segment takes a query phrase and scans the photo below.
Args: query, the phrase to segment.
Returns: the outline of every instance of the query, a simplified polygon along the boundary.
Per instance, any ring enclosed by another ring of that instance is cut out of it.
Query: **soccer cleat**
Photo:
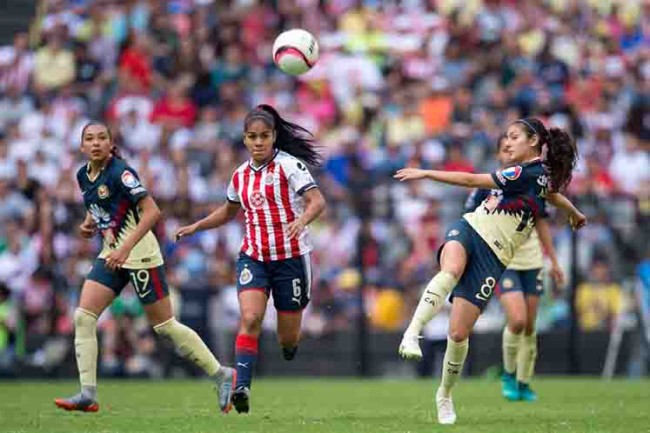
[[[236,389],[233,393],[231,399],[233,405],[238,413],[249,413],[249,405],[250,391],[248,387],[243,386]]]
[[[83,393],[79,393],[67,399],[62,398],[60,399],[55,399],[54,403],[58,407],[68,411],[96,412],[99,410],[99,404],[94,400],[86,396]]]
[[[420,360],[422,357],[422,352],[419,345],[419,341],[420,337],[418,335],[405,333],[399,347],[399,353],[401,357],[405,359]]]
[[[221,412],[228,413],[232,408],[231,396],[235,387],[237,374],[235,369],[228,367],[222,367],[222,372],[216,376],[215,388],[217,392]]]
[[[502,388],[502,393],[503,397],[510,401],[518,401],[520,398],[520,393],[518,385],[514,374],[503,372],[501,376]]]
[[[441,392],[440,387],[436,393],[435,401],[436,399],[437,412],[438,420],[439,424],[448,425],[455,424],[457,417],[451,396],[447,397],[444,397]]]
[[[522,382],[518,382],[519,399],[523,401],[530,402],[534,402],[537,400],[537,396],[536,392],[532,390],[528,384]]]
[[[297,346],[290,348],[282,347],[282,353],[285,360],[290,361],[294,359],[296,355],[298,348],[298,346]]]

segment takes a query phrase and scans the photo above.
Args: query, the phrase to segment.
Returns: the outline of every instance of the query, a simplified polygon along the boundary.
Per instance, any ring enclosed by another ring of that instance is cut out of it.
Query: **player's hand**
[[[97,232],[97,227],[95,223],[93,222],[88,223],[84,222],[78,226],[79,234],[84,238],[89,239],[93,237]]]
[[[123,265],[127,259],[130,253],[130,249],[124,246],[123,246],[115,250],[112,250],[105,258],[107,268],[113,271],[120,269]]]
[[[181,227],[175,232],[175,234],[174,238],[177,243],[182,237],[189,236],[197,232],[198,228],[196,223],[190,225]]]
[[[575,213],[569,216],[569,222],[573,230],[578,230],[583,227],[587,224],[587,219],[585,215],[578,211],[578,212]]]
[[[426,178],[427,171],[422,169],[414,168],[405,168],[398,170],[394,177],[394,178],[401,181],[414,180],[422,179]]]
[[[560,288],[564,287],[565,283],[565,278],[564,273],[561,267],[556,262],[551,264],[550,273],[551,276],[555,282],[556,286]]]
[[[294,221],[288,225],[287,232],[286,232],[289,239],[291,239],[298,238],[304,229],[305,228],[305,224],[302,220],[302,218],[299,218]]]

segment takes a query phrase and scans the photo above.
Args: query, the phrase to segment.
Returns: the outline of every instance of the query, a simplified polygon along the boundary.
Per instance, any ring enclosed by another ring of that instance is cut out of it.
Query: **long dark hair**
[[[276,132],[276,140],[274,146],[278,149],[286,152],[310,165],[316,166],[320,166],[322,161],[322,157],[316,150],[316,145],[312,134],[306,129],[294,123],[288,121],[282,118],[274,107],[262,103],[249,112],[245,119],[244,124],[246,128],[252,120],[261,120],[273,127]]]
[[[82,143],[86,129],[91,126],[104,126],[110,139],[113,144],[113,148],[111,150],[111,155],[119,159],[122,159],[121,153],[119,151],[113,140],[113,136],[110,129],[106,123],[97,120],[93,120],[84,125],[81,131],[81,137]]]
[[[535,118],[520,119],[515,122],[521,125],[527,136],[531,139],[535,134],[539,138],[538,143],[540,155],[546,145],[546,150],[544,158],[544,164],[549,172],[550,182],[550,191],[561,192],[566,188],[572,179],[572,172],[575,167],[578,157],[575,141],[571,137],[565,130],[554,127],[547,129],[539,119]]]

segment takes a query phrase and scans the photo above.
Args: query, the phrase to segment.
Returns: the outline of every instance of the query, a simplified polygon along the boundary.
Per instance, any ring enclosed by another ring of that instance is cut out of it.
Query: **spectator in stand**
[[[604,259],[596,258],[590,267],[591,271],[586,282],[579,285],[576,290],[576,306],[578,313],[578,317],[581,330],[587,332],[610,329],[617,315],[623,312],[624,305],[622,289],[619,284],[615,283],[612,278],[610,266]]]

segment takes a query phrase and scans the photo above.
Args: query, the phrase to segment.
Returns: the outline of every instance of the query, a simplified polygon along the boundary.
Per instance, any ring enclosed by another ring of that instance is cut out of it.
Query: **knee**
[[[448,335],[449,339],[457,343],[460,343],[468,339],[470,331],[469,330],[461,329],[450,329]]]
[[[97,316],[93,313],[87,310],[81,308],[77,308],[74,313],[74,317],[73,317],[75,329],[92,328],[96,327],[97,320]]]
[[[520,316],[511,319],[508,321],[508,325],[507,325],[510,331],[514,334],[518,334],[522,333],[526,328],[527,330],[527,324],[525,318],[524,318]]]
[[[240,322],[240,326],[241,330],[244,334],[253,335],[259,334],[261,330],[261,326],[263,318],[263,313],[251,312],[243,312],[241,316]]]

